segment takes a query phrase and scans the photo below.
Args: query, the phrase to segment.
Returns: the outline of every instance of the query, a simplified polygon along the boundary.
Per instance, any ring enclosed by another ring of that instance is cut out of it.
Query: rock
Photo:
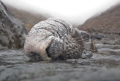
[[[89,40],[90,38],[90,34],[85,31],[81,30],[80,30],[77,28],[75,28],[75,31],[77,31],[79,35],[80,37],[81,35],[82,40],[87,42],[91,40]]]
[[[98,52],[97,48],[94,44],[93,42],[84,42],[84,47],[86,51],[97,52]]]
[[[91,37],[93,39],[101,40],[104,36],[102,34],[98,33],[93,33]]]
[[[62,20],[54,18],[50,18],[44,21],[40,22],[34,26],[28,34],[28,36],[26,38],[24,46],[25,53],[29,58],[30,56],[30,60],[35,61],[52,60],[56,60],[61,59],[59,60],[70,59],[77,59],[81,58],[83,51],[84,50],[85,50],[84,46],[84,42],[82,41],[85,41],[81,38],[81,34],[80,34],[78,29],[76,32],[76,29],[72,28],[72,26],[66,22]],[[86,50],[89,51],[91,50]],[[90,57],[89,54],[88,56]]]
[[[92,57],[92,52],[87,50],[84,50],[81,57],[84,59],[86,59]]]
[[[80,30],[77,28],[75,28],[75,30],[78,34],[79,35],[74,34],[77,36],[81,36],[83,42],[84,48],[85,49],[83,54],[87,53],[88,54],[87,52],[89,51],[94,52],[98,52],[98,51],[96,47],[93,42],[92,37],[91,39],[91,34],[88,33],[88,32],[81,30]],[[86,51],[85,52],[85,50],[86,50]],[[90,55],[90,52],[89,53]]]
[[[0,49],[6,49],[11,48],[11,49],[15,48],[19,48],[23,47],[25,36],[27,32],[26,31],[26,30],[22,24],[22,22],[17,19],[8,11],[6,7],[1,1],[1,0],[0,1]]]

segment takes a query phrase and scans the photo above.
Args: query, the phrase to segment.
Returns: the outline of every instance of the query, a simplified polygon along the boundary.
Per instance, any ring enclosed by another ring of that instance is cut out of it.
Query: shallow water
[[[70,59],[66,61],[48,62],[29,62],[29,58],[26,57],[23,50],[8,50],[0,51],[0,81],[120,81],[120,49],[118,45],[116,49],[111,48],[113,47],[100,44],[97,47],[99,48],[99,52],[94,54],[92,58],[90,59],[80,59],[74,60],[76,59]],[[101,45],[101,47],[99,46]]]

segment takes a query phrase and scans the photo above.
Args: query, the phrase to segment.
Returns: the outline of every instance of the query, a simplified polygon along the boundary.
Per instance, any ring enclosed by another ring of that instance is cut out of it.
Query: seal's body
[[[72,28],[72,26],[64,21],[59,19],[49,18],[51,19],[48,19],[44,21],[40,22],[34,26],[28,34],[28,36],[26,38],[24,46],[25,54],[29,57],[30,57],[31,60],[36,61],[50,60],[63,59],[77,59],[81,57],[82,55],[82,53],[84,49],[83,40],[82,42],[81,36],[76,36],[78,35],[74,28]]]

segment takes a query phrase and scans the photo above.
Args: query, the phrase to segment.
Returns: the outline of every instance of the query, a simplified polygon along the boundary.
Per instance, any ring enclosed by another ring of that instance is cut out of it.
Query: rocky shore
[[[59,81],[80,81],[80,80],[85,81],[119,81],[120,79],[119,74],[120,76],[120,46],[115,44],[111,43],[106,44],[101,42],[97,40],[97,43],[95,44],[98,49],[98,53],[94,53],[92,57],[89,59],[69,59],[65,61],[60,61],[42,62],[30,62],[28,57],[26,57],[23,50],[8,50],[0,51],[0,80],[3,81],[34,81],[56,81],[56,80]]]
[[[26,30],[20,21],[13,16],[7,9],[4,4],[0,1],[0,81],[120,81],[120,36],[119,32],[113,31],[115,32],[104,32],[102,29],[101,31],[99,30],[90,31],[91,34],[89,34],[92,39],[92,43],[95,44],[96,48],[97,48],[97,52],[92,52],[93,56],[91,58],[83,59],[77,59],[73,58],[65,60],[53,61],[47,61],[31,62],[29,58],[25,55],[23,48],[23,46],[26,34],[27,34]],[[88,41],[89,40],[85,38],[87,37],[88,39],[88,35],[84,35],[86,36],[83,36],[84,41]],[[85,30],[89,32],[89,29]]]

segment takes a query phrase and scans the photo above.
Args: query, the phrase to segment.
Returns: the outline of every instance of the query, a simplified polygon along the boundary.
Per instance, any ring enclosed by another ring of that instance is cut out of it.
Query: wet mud
[[[0,81],[120,81],[120,46],[118,45],[100,44],[96,44],[96,48],[97,47],[99,52],[98,53],[94,53],[92,58],[88,59],[69,59],[65,61],[55,61],[48,62],[44,61],[40,62],[30,62],[28,57],[25,56],[24,51],[25,50],[4,50],[0,51]]]

